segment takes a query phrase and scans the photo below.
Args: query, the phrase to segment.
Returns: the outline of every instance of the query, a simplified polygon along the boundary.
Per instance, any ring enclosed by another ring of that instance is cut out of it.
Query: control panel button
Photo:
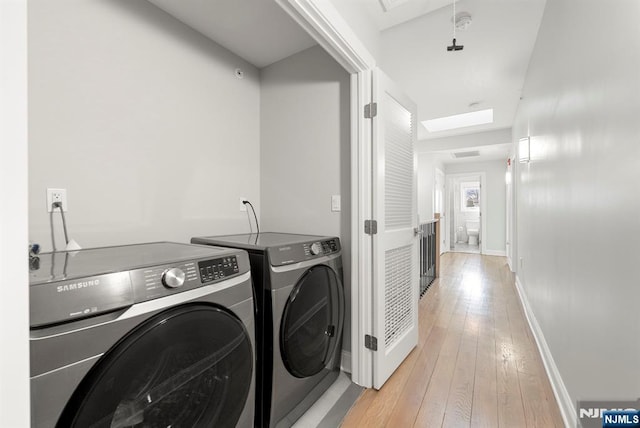
[[[161,280],[163,285],[170,288],[176,288],[181,286],[184,284],[186,275],[184,271],[178,268],[172,268],[164,271]]]
[[[322,246],[320,242],[315,242],[311,245],[310,250],[312,255],[316,255],[321,254],[323,250]]]

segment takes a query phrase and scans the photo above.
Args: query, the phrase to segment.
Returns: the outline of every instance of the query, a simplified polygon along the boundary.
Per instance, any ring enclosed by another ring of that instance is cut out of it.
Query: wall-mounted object
[[[519,139],[518,152],[518,158],[520,163],[528,163],[530,160],[530,136]]]

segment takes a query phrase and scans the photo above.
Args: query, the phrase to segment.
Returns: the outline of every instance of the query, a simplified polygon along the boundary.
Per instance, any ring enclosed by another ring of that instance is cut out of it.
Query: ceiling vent
[[[457,159],[463,158],[474,157],[479,156],[480,155],[479,151],[469,151],[465,152],[458,152],[452,153],[452,156]]]
[[[380,2],[385,12],[387,12],[392,9],[399,6],[400,5],[408,2],[410,0],[380,0]]]

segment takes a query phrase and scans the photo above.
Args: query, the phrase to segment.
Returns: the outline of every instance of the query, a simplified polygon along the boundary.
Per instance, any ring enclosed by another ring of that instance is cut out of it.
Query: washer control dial
[[[184,271],[179,268],[171,268],[164,271],[162,275],[162,284],[167,287],[172,288],[176,288],[181,286],[184,284],[186,275]]]
[[[310,250],[311,254],[314,255],[314,256],[322,253],[322,246],[320,242],[315,242],[311,245]]]

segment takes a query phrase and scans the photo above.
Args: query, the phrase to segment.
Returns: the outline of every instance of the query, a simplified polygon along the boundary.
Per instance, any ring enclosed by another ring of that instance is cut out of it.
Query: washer
[[[214,245],[248,250],[256,290],[258,335],[258,401],[256,425],[264,427],[289,427],[320,397],[339,375],[342,334],[344,319],[344,292],[340,240],[336,237],[330,237],[277,233],[262,233],[192,238],[191,243]]]
[[[254,303],[248,255],[240,250],[161,242],[41,254],[39,268],[30,273],[30,323],[32,427],[130,427],[134,426],[217,427],[253,427],[255,399],[254,365],[255,345]]]

